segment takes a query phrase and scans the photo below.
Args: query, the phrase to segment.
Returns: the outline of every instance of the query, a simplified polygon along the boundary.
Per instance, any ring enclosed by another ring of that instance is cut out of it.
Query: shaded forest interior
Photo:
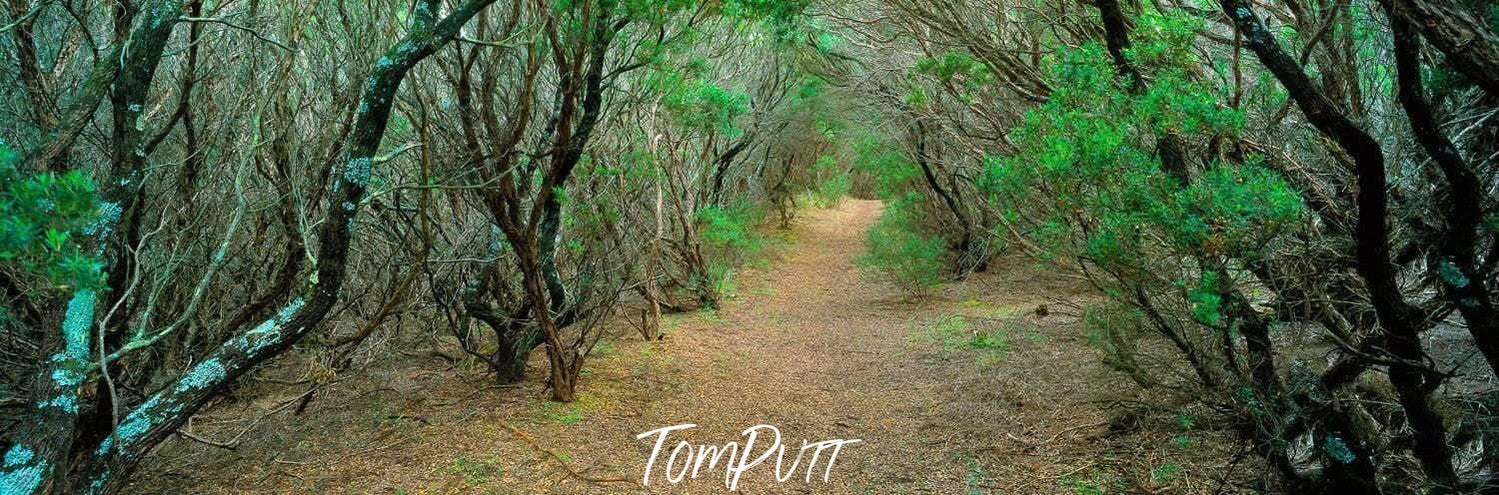
[[[696,415],[719,418],[724,435],[773,419],[820,434],[866,439],[824,489],[841,493],[1495,493],[1499,482],[1499,5],[1490,0],[850,0],[313,0],[9,0],[0,12],[0,399],[0,494],[268,492],[613,493],[631,490],[644,466],[636,434]],[[757,478],[754,489],[798,493],[809,487]]]

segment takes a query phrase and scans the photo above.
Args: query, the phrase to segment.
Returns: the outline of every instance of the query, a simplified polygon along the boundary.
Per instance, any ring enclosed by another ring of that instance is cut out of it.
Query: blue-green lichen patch
[[[347,183],[363,186],[367,184],[371,175],[371,171],[373,164],[373,160],[369,157],[361,157],[351,159],[347,162],[344,172],[344,179]]]
[[[56,408],[68,414],[76,414],[79,410],[76,398],[70,393],[56,396],[50,400],[41,402],[38,406],[41,408]]]
[[[106,480],[110,479],[113,472],[106,468],[99,473],[90,484],[89,493],[92,494],[103,493],[103,490]]]
[[[142,437],[156,425],[168,420],[181,409],[181,405],[169,402],[164,402],[157,396],[149,399],[143,403],[128,415],[111,436],[104,439],[96,451],[96,455],[103,455],[109,452],[116,444],[127,445]]]
[[[53,381],[61,388],[76,387],[82,384],[87,376],[76,366],[76,363],[65,363],[54,368],[50,376]]]
[[[38,459],[34,451],[28,446],[24,444],[17,444],[8,450],[4,458],[4,464],[0,468],[0,490],[4,493],[26,494],[35,492],[40,486],[47,467],[45,460]]]
[[[107,236],[119,219],[122,213],[122,209],[119,203],[115,202],[104,202],[99,205],[99,215],[95,221],[84,227],[83,233],[87,235],[102,239]],[[122,180],[122,186],[128,186],[128,180]]]
[[[78,292],[69,300],[62,326],[65,343],[65,351],[68,356],[75,359],[86,359],[89,351],[88,341],[90,336],[93,322],[93,315],[97,298],[96,292],[90,290],[83,290]]]
[[[273,317],[264,321],[256,327],[234,339],[230,344],[239,348],[247,354],[254,354],[275,341],[285,325],[305,303],[302,298],[297,298],[284,307]]]
[[[220,383],[227,377],[227,371],[218,358],[211,358],[200,363],[189,370],[178,382],[176,386],[177,391],[181,392],[190,390],[208,388]]]

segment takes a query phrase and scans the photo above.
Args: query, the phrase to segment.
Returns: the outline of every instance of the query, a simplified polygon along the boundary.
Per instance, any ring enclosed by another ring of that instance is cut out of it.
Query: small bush
[[[824,177],[807,195],[807,203],[819,208],[830,208],[838,205],[844,197],[848,196],[852,190],[852,180],[848,171],[839,171],[837,160],[831,156],[822,156],[813,167],[816,172]]]
[[[920,194],[912,193],[887,205],[882,218],[867,232],[866,253],[855,260],[862,268],[885,275],[904,291],[914,296],[923,296],[942,282],[945,265],[943,258],[947,255],[946,243],[941,237],[922,234],[918,229]]]
[[[729,206],[710,206],[700,209],[697,214],[699,233],[705,248],[706,266],[699,267],[691,280],[706,305],[714,307],[723,295],[732,293],[738,288],[733,276],[735,268],[756,258],[764,252],[767,246],[767,239],[758,227],[763,222],[764,212],[745,201]]]
[[[700,235],[715,257],[731,264],[737,264],[762,252],[766,245],[766,238],[757,228],[764,219],[764,212],[745,201],[729,206],[706,206],[697,211]]]

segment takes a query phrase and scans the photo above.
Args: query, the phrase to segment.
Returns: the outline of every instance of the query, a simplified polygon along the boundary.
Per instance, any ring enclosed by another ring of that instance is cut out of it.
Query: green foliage
[[[812,0],[727,0],[722,3],[723,12],[731,18],[736,18],[748,23],[760,23],[766,25],[780,42],[793,42],[797,40],[798,35],[810,28],[805,11],[813,4]]]
[[[1005,218],[1018,218],[1020,208],[1033,220],[1026,233],[1052,258],[1081,258],[1117,274],[1159,272],[1153,261],[1169,262],[1184,256],[1251,256],[1296,225],[1304,209],[1300,198],[1280,176],[1256,164],[1215,165],[1183,187],[1164,172],[1154,149],[1155,140],[1168,133],[1232,137],[1242,128],[1242,114],[1221,106],[1212,90],[1169,67],[1154,75],[1148,92],[1132,96],[1117,78],[1104,50],[1095,43],[1061,53],[1047,74],[1054,89],[1051,101],[1028,113],[1022,126],[1011,135],[1020,151],[1012,155],[989,157],[980,185],[1004,211]],[[1146,30],[1136,55],[1166,65],[1185,48],[1192,22],[1157,16],[1148,18]]]
[[[1178,450],[1185,450],[1193,446],[1195,442],[1189,434],[1195,425],[1195,421],[1191,415],[1184,411],[1177,413],[1175,417],[1176,427],[1181,433],[1172,438],[1172,443]]]
[[[763,219],[764,212],[747,201],[741,201],[729,206],[712,205],[698,209],[697,216],[701,236],[707,245],[737,261],[759,253],[765,248],[766,242],[765,237],[757,228]]]
[[[801,110],[817,109],[821,108],[824,98],[827,94],[827,80],[813,75],[808,75],[801,81],[796,90],[791,96],[789,108]]]
[[[1009,349],[1008,339],[1001,331],[994,331],[977,333],[965,344],[969,349],[980,350],[995,351],[1001,353],[1007,352]]]
[[[693,0],[621,0],[618,5],[624,10],[624,17],[635,19],[661,19],[673,14],[687,10],[696,6],[697,2]]]
[[[1091,473],[1086,476],[1081,477],[1074,475],[1064,476],[1057,481],[1060,486],[1068,489],[1076,495],[1103,495],[1113,493],[1126,493],[1126,486],[1122,479],[1105,477],[1101,474]]]
[[[95,187],[89,179],[76,170],[61,174],[27,172],[17,169],[15,154],[0,144],[0,183],[4,184],[3,194],[0,198],[0,263],[44,278],[51,283],[81,289],[96,289],[103,283],[102,265],[86,245],[91,243],[87,237],[106,234],[105,230],[119,214],[117,206],[99,204]]]
[[[1150,8],[1137,18],[1131,33],[1133,43],[1125,55],[1134,65],[1157,68],[1187,69],[1198,65],[1197,60],[1191,52],[1192,44],[1204,26],[1204,20],[1185,11],[1174,10],[1163,13]]]
[[[888,200],[898,199],[910,191],[912,182],[922,175],[919,166],[888,146],[883,142],[871,136],[856,140],[853,146],[855,157],[854,162],[858,170],[874,182],[875,193],[881,198]]]
[[[967,52],[954,50],[950,50],[938,56],[919,59],[916,64],[915,72],[933,77],[945,84],[958,84],[964,91],[958,96],[966,101],[971,101],[975,92],[994,83],[997,78],[992,68]]]
[[[1243,113],[1224,106],[1214,88],[1182,71],[1196,56],[1189,53],[1199,20],[1150,13],[1141,18],[1136,45],[1129,55],[1150,82],[1143,91],[1131,91],[1131,81],[1119,77],[1105,49],[1092,43],[1059,52],[1046,66],[1051,99],[1026,114],[1022,124],[1009,135],[1017,147],[1013,154],[988,157],[979,185],[1002,210],[1000,216],[1014,223],[1050,261],[1084,262],[1106,293],[1112,290],[1115,301],[1089,310],[1084,319],[1090,343],[1103,351],[1105,363],[1146,387],[1155,382],[1137,362],[1136,344],[1146,329],[1143,315],[1124,294],[1143,289],[1169,310],[1184,309],[1192,321],[1209,329],[1221,329],[1226,319],[1223,293],[1233,287],[1227,277],[1234,265],[1255,258],[1300,225],[1305,208],[1300,197],[1282,177],[1251,159],[1244,163],[1218,163],[1192,175],[1186,184],[1165,171],[1156,146],[1167,135],[1190,136],[1194,139],[1235,138],[1243,127]]]
[[[965,346],[975,334],[972,330],[972,324],[963,315],[949,315],[938,320],[930,335],[936,341],[948,349],[955,349]]]
[[[930,103],[931,99],[925,88],[917,87],[912,87],[910,91],[906,96],[904,100],[905,104],[910,107],[917,108],[922,107]]]
[[[822,32],[817,35],[815,45],[818,52],[824,55],[830,54],[844,43],[843,39],[837,35],[830,32]]]
[[[832,175],[819,183],[816,189],[812,191],[811,199],[814,206],[821,208],[829,208],[835,206],[852,191],[852,181],[850,175],[846,172],[841,172]]]
[[[1152,471],[1151,476],[1152,481],[1156,483],[1161,483],[1168,482],[1176,478],[1182,470],[1180,465],[1167,461]]]
[[[1194,320],[1205,325],[1214,326],[1221,324],[1222,316],[1222,300],[1218,277],[1214,272],[1204,272],[1196,287],[1191,288],[1187,293],[1187,300],[1191,307],[1191,312]]]
[[[725,294],[731,294],[735,291],[734,270],[745,262],[764,252],[768,242],[758,227],[763,223],[764,210],[747,201],[741,201],[729,206],[710,205],[699,209],[697,213],[698,232],[706,248],[706,255],[709,259],[704,273],[693,274],[691,282],[699,288],[700,293],[712,294],[712,298]]]
[[[1010,346],[1005,327],[1000,325],[989,325],[979,329],[972,320],[962,315],[949,315],[938,320],[931,328],[916,332],[911,337],[912,341],[919,344],[935,344],[945,352],[961,352],[973,354],[977,359],[979,365],[984,366],[998,361],[1008,354]]]
[[[584,414],[580,407],[576,405],[567,405],[556,403],[547,403],[544,414],[550,419],[564,425],[570,425],[575,424],[584,419]]]
[[[936,287],[943,280],[944,260],[947,253],[946,243],[941,237],[925,235],[920,232],[918,221],[923,197],[918,193],[912,192],[899,199],[887,203],[882,216],[867,232],[865,246],[867,251],[855,260],[863,268],[883,274],[909,294],[919,296]]]
[[[1184,412],[1179,412],[1175,418],[1177,428],[1183,431],[1191,430],[1194,426],[1195,422],[1191,415]]]
[[[749,96],[741,92],[731,91],[702,78],[700,73],[707,71],[701,68],[693,68],[689,65],[688,70],[655,73],[648,83],[664,93],[662,104],[665,110],[684,128],[705,132],[718,132],[732,137],[742,133],[735,121],[749,110]]]
[[[809,193],[807,198],[809,203],[818,208],[828,208],[836,205],[852,191],[852,180],[848,171],[840,169],[837,159],[830,155],[824,155],[813,165],[812,169],[815,174],[823,177]]]
[[[1166,217],[1159,220],[1161,224],[1175,227],[1170,232],[1180,247],[1213,255],[1219,254],[1240,257],[1256,255],[1260,247],[1290,230],[1303,215],[1304,205],[1300,197],[1278,174],[1256,165],[1233,167],[1219,165],[1209,170],[1188,187],[1178,192],[1174,202],[1177,207],[1165,212]]]

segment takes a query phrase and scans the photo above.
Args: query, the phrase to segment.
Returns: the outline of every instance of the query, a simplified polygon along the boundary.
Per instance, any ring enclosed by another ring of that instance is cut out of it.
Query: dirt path
[[[477,370],[457,379],[437,365],[372,372],[373,381],[328,391],[306,416],[270,419],[253,441],[232,452],[178,440],[161,450],[138,486],[141,492],[432,493],[724,493],[722,469],[670,486],[658,464],[649,489],[627,484],[593,485],[571,479],[555,461],[535,452],[506,427],[518,428],[589,476],[640,479],[653,444],[634,435],[684,422],[700,425],[670,438],[704,445],[743,440],[740,430],[763,423],[777,426],[794,452],[802,440],[861,439],[841,452],[827,482],[802,482],[805,471],[784,483],[772,482],[773,463],[749,471],[738,486],[741,493],[1069,493],[1106,482],[1106,467],[1119,462],[1161,463],[1174,454],[1163,440],[1110,440],[1106,401],[1128,397],[1100,365],[1058,297],[1079,293],[1073,282],[1050,279],[1013,262],[920,303],[908,303],[894,288],[859,272],[853,261],[881,208],[877,202],[847,201],[836,209],[808,212],[791,234],[793,246],[764,270],[752,270],[738,280],[738,293],[720,314],[678,315],[667,322],[665,341],[648,343],[627,335],[590,361],[577,404],[549,404],[539,395],[543,363],[533,358],[532,381],[517,388],[486,388]],[[202,431],[225,436],[286,398],[269,397],[204,416]],[[1036,315],[1037,307],[1049,304],[1048,316]]]

